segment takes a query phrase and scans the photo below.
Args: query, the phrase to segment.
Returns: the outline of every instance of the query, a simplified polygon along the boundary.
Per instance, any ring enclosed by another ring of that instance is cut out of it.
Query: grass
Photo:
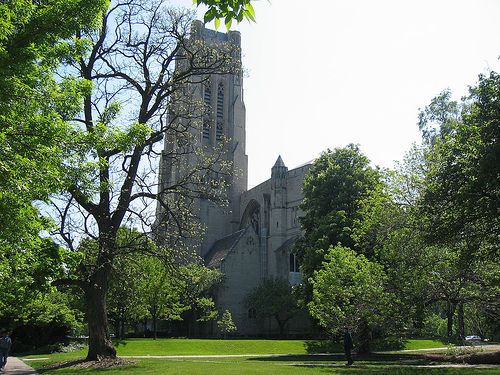
[[[440,340],[420,339],[410,339],[405,341],[405,344],[404,349],[407,350],[416,350],[423,349],[447,347],[449,345],[445,342]]]
[[[291,375],[308,374],[312,375],[321,374],[337,374],[341,375],[356,374],[377,374],[400,375],[428,374],[435,375],[441,374],[452,375],[500,374],[500,369],[452,368],[435,368],[407,367],[411,365],[421,365],[422,361],[399,361],[393,362],[389,361],[357,361],[353,367],[347,368],[342,365],[346,362],[334,357],[334,361],[323,358],[316,360],[290,356],[281,357],[259,358],[195,359],[138,359],[135,364],[117,368],[98,370],[104,374],[108,375],[123,374],[160,374],[167,373],[171,375],[196,375],[215,374],[222,375],[245,374],[251,375],[256,374]],[[59,375],[80,374],[87,374],[97,372],[93,369],[63,368],[51,370],[44,370],[43,367],[58,360],[56,355],[49,361],[29,363],[34,366],[40,374],[55,374]],[[336,367],[331,366],[336,363]]]
[[[427,361],[410,354],[379,354],[357,359],[354,367],[348,368],[344,367],[345,359],[340,355],[306,356],[306,350],[311,347],[311,341],[295,340],[213,340],[191,339],[129,339],[115,343],[119,356],[166,355],[255,354],[255,356],[240,358],[190,358],[168,359],[134,359],[134,364],[116,368],[98,370],[72,367],[44,370],[49,364],[85,358],[86,350],[64,353],[30,356],[32,358],[49,357],[47,359],[27,362],[41,374],[87,374],[99,371],[106,375],[121,374],[194,374],[271,374],[275,375],[286,374],[386,374],[391,375],[436,374],[453,375],[500,374],[500,368],[488,369],[466,368],[423,368],[414,366],[429,364]],[[431,340],[408,340],[405,346],[409,349],[418,349],[443,346],[443,342]],[[258,354],[283,354],[277,357],[259,357]]]
[[[200,339],[159,339],[155,340],[147,339],[128,339],[123,341],[119,341],[115,343],[117,349],[118,355],[124,356],[145,355],[194,355],[243,354],[305,354],[305,342],[301,340],[234,340]]]
[[[124,340],[118,340],[114,342],[117,352],[119,356],[175,355],[218,355],[223,354],[227,355],[242,354],[297,354],[335,352],[342,352],[342,346],[338,343],[330,343],[325,341],[315,340],[232,340],[204,339],[128,339]],[[414,339],[406,341],[403,349],[410,350],[445,347],[447,346],[444,342],[437,340],[429,340]],[[73,358],[75,353],[82,357],[86,355],[86,349],[70,353],[62,353],[58,354],[64,357]],[[47,356],[44,354],[39,355],[27,356],[27,358],[34,358]]]

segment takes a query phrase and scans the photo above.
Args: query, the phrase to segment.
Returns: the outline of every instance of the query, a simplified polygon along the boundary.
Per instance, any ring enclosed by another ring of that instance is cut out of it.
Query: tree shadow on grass
[[[377,353],[371,353],[373,354],[359,355],[354,355],[354,360],[357,361],[379,362],[392,363],[410,362],[419,363],[426,363],[428,362],[423,355],[417,354]],[[345,356],[342,354],[306,354],[300,355],[281,355],[269,357],[261,357],[249,358],[249,360],[260,361],[266,361],[287,362],[291,361],[314,362],[337,361],[345,361]]]
[[[42,373],[40,374],[47,372],[55,370],[67,368],[77,366],[85,362],[85,359],[80,359],[61,362],[49,365],[37,370],[37,372]]]
[[[379,365],[361,364],[359,365],[355,363],[353,366],[332,366],[330,367],[317,365],[307,366],[296,364],[290,365],[293,367],[301,367],[301,373],[306,374],[308,369],[314,370],[314,374],[318,372],[326,374],[345,375],[351,374],[386,375],[419,375],[423,374],[428,375],[460,375],[493,374],[493,372],[488,372],[488,369],[455,368],[438,368],[408,367],[393,365]]]
[[[66,369],[71,368],[92,371],[103,371],[111,369],[115,370],[121,368],[125,369],[129,366],[135,364],[136,362],[131,360],[119,358],[106,358],[99,361],[89,361],[85,359],[79,359],[55,363],[42,368],[37,370],[41,374],[62,369]]]
[[[118,339],[114,339],[113,342],[114,347],[118,348],[118,347],[122,346],[123,347],[127,346],[129,344],[125,341],[127,340]]]

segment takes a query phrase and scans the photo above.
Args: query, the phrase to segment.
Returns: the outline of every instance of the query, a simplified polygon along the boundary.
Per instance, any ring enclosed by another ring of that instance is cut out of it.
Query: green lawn
[[[405,346],[404,349],[407,350],[414,350],[423,349],[434,348],[447,347],[448,344],[445,342],[440,340],[420,339],[410,339],[405,342]]]
[[[301,340],[229,340],[207,339],[159,339],[155,340],[147,339],[129,339],[114,343],[117,349],[118,355],[124,356],[145,355],[182,355],[237,354],[301,354],[306,353],[305,341]]]
[[[119,356],[174,355],[247,354],[257,354],[256,356],[240,358],[193,358],[171,359],[134,359],[134,364],[117,368],[100,370],[104,374],[163,374],[232,374],[270,374],[274,375],[287,374],[381,374],[398,375],[429,374],[434,375],[500,374],[500,369],[450,368],[423,368],[414,366],[427,365],[427,362],[410,354],[381,354],[357,360],[354,367],[348,368],[342,366],[345,362],[342,355],[330,356],[306,356],[307,351],[321,346],[314,342],[301,340],[214,340],[192,339],[129,339],[116,343]],[[46,366],[64,361],[73,360],[85,357],[86,351],[82,350],[77,352],[30,356],[30,358],[48,357],[48,360],[29,361],[28,364],[34,367],[42,374],[85,374],[97,372],[96,370],[71,367],[46,370]],[[443,342],[430,340],[409,340],[405,348],[412,349],[444,346]],[[259,357],[258,354],[283,354],[277,357]]]
[[[206,355],[235,354],[298,354],[332,352],[342,352],[342,347],[339,343],[332,345],[324,345],[325,341],[291,340],[229,340],[207,339],[129,339],[121,341],[115,341],[115,345],[119,356],[175,355]],[[404,349],[413,350],[428,348],[445,347],[446,344],[437,340],[407,340]],[[63,357],[73,358],[75,354],[82,357],[86,355],[86,350],[70,353],[63,353],[57,354]],[[42,354],[35,356],[28,356],[29,358],[42,357],[47,356]]]
[[[427,374],[436,375],[440,374],[453,375],[500,374],[500,369],[450,368],[435,368],[407,367],[411,365],[422,365],[421,361],[410,360],[406,361],[357,361],[353,367],[349,368],[342,366],[346,362],[337,358],[328,361],[328,358],[313,359],[285,356],[281,358],[277,357],[269,358],[241,358],[219,359],[202,358],[196,359],[137,359],[135,364],[118,368],[100,370],[104,374],[108,375],[119,374],[155,374],[198,375],[215,374],[219,375],[248,374],[270,374],[274,375],[301,374],[337,374],[341,375],[354,374],[377,374],[400,375]],[[41,374],[54,374],[61,375],[93,373],[97,370],[73,368],[63,368],[51,370],[44,370],[43,367],[58,360],[56,355],[50,361],[30,362]],[[330,367],[335,363],[338,367]]]

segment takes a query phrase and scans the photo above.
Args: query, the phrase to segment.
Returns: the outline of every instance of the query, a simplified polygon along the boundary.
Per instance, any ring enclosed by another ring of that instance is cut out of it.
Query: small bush
[[[445,355],[448,356],[459,356],[471,354],[481,352],[484,350],[480,347],[472,346],[463,347],[465,346],[454,346],[456,345],[449,344]]]

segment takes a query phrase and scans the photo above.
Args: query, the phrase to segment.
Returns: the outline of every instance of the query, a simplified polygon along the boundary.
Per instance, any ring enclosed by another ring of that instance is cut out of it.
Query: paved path
[[[22,361],[16,357],[9,357],[4,371],[0,373],[0,374],[19,375],[38,375],[38,373],[31,367],[27,365]]]

